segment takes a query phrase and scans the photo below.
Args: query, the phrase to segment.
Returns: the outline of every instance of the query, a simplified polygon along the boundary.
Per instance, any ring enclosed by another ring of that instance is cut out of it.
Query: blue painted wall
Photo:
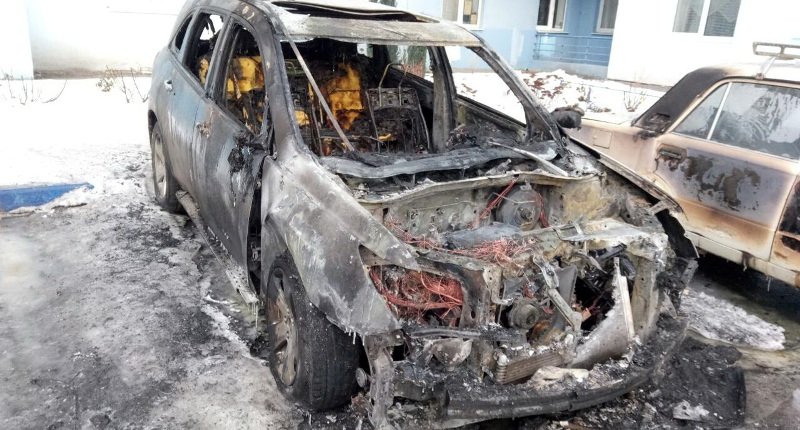
[[[539,0],[483,0],[481,23],[479,27],[471,30],[482,38],[515,68],[547,70],[563,68],[570,72],[588,75],[605,77],[611,46],[612,35],[596,33],[600,0],[568,0],[564,31],[555,33],[538,32],[536,26]],[[397,7],[439,18],[443,12],[441,2],[426,0],[397,0]],[[453,67],[457,69],[482,69],[486,66],[471,53],[462,49],[458,59],[453,61]]]
[[[549,33],[542,32],[538,33],[533,51],[533,62],[535,68],[552,68],[559,65],[569,71],[585,74],[596,75],[604,75],[608,65],[611,47],[612,35],[597,33],[598,16],[600,5],[600,0],[568,0],[566,14],[564,31]]]
[[[469,29],[482,38],[515,68],[522,69],[531,67],[533,58],[532,51],[535,43],[538,0],[483,0],[481,22],[478,28]],[[397,7],[438,18],[442,16],[442,5],[440,1],[420,0],[397,0]],[[461,49],[460,59],[453,61],[453,68],[474,69],[482,69],[487,67],[468,50]]]

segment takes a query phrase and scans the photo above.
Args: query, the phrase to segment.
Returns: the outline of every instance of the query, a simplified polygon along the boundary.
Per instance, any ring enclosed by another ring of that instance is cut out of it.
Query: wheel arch
[[[148,124],[148,133],[151,134],[158,120],[157,119],[155,112],[151,109],[149,109],[147,114]]]

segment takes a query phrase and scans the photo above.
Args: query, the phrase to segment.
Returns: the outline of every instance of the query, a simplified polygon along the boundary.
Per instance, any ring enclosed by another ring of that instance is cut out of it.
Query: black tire
[[[293,264],[286,258],[278,258],[266,279],[267,319],[266,331],[269,366],[278,387],[285,396],[310,410],[319,411],[335,408],[349,403],[356,387],[355,373],[358,366],[360,344],[328,321],[323,313],[309,302]],[[288,334],[294,337],[294,346],[283,331],[287,325],[293,332]],[[287,308],[287,316],[280,307]],[[292,378],[289,369],[294,369]],[[294,356],[288,350],[292,348]]]
[[[176,195],[179,190],[179,186],[171,171],[171,165],[166,147],[160,127],[160,123],[156,122],[150,136],[152,172],[155,200],[162,209],[170,213],[177,213],[181,212],[181,207]]]

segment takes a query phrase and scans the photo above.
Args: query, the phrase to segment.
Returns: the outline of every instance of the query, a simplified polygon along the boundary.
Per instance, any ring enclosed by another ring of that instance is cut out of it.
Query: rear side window
[[[266,100],[265,85],[262,56],[256,41],[251,32],[236,23],[233,29],[233,44],[227,61],[225,74],[226,82],[224,87],[223,106],[249,130],[255,134],[259,133],[263,124]]]
[[[202,13],[198,16],[197,23],[193,29],[193,33],[191,39],[186,43],[190,43],[188,54],[185,59],[185,66],[197,79],[205,88],[210,71],[212,57],[222,35],[222,30],[224,26],[224,19],[219,15],[211,13]]]
[[[180,28],[176,34],[174,39],[172,42],[172,46],[175,53],[179,52],[182,47],[189,25],[191,22],[192,15],[189,15],[184,21],[181,25]]]
[[[782,157],[796,159],[800,158],[800,89],[781,86],[739,82],[721,86],[696,108],[674,131],[678,133]]]

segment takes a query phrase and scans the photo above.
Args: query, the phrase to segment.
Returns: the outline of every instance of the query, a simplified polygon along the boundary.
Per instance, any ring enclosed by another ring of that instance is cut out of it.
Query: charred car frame
[[[318,2],[203,0],[188,3],[180,16],[171,43],[156,58],[149,116],[156,198],[165,209],[177,211],[181,204],[213,243],[223,244],[233,285],[265,320],[269,364],[281,391],[312,410],[330,408],[360,397],[377,429],[416,420],[449,427],[489,419],[573,410],[609,400],[648,381],[681,338],[684,326],[673,308],[693,271],[696,252],[670,213],[675,203],[609,169],[605,160],[570,141],[512,70],[476,36],[458,26],[372,4],[341,6]],[[520,101],[524,122],[457,94],[449,53],[457,52],[483,62]],[[561,369],[564,377],[547,380],[542,369]]]
[[[646,111],[629,123],[616,124],[586,119],[581,129],[572,131],[571,136],[619,163],[636,175],[671,197],[682,207],[678,218],[690,239],[700,249],[794,286],[800,286],[800,224],[798,214],[800,203],[800,187],[798,163],[800,156],[800,45],[754,42],[754,54],[767,57],[761,62],[704,67],[688,73]]]

